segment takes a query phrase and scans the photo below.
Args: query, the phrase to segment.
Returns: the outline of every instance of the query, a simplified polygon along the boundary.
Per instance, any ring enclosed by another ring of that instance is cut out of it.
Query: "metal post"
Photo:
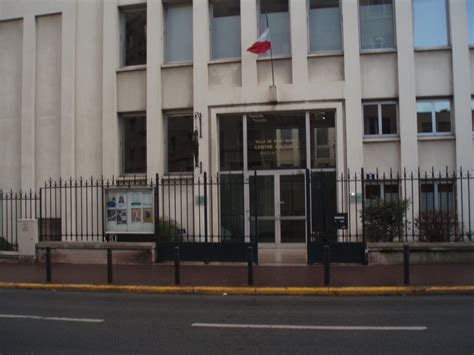
[[[51,248],[49,247],[47,248],[46,249],[46,280],[48,283],[51,282]]]
[[[112,250],[113,249],[109,248],[107,250],[107,279],[108,283],[113,283],[113,278],[112,259]]]
[[[309,266],[310,264],[310,256],[311,228],[311,205],[310,184],[310,176],[309,169],[306,169],[305,174],[305,181],[306,203],[306,232],[307,254],[307,262]]]
[[[177,245],[174,249],[175,259],[175,283],[176,285],[180,285],[180,261],[179,248]]]
[[[253,285],[253,257],[252,248],[250,245],[248,248],[248,285],[251,286]]]
[[[405,244],[403,248],[404,271],[404,283],[405,285],[409,285],[410,283],[410,262],[409,260],[410,256],[410,252],[409,245],[407,244]]]
[[[204,172],[204,227],[205,241],[207,244],[208,240],[208,214],[207,195],[207,174],[208,173]]]
[[[324,247],[324,285],[326,285],[326,286],[330,284],[330,246],[327,244],[325,244]]]

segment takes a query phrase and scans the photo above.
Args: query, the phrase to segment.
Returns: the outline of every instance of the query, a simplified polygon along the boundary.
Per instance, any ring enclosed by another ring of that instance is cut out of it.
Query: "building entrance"
[[[303,171],[260,171],[256,175],[248,175],[249,190],[246,194],[246,206],[250,206],[246,211],[246,226],[250,235],[257,235],[257,241],[261,247],[304,247],[306,240],[306,211],[305,176]],[[257,215],[257,225],[255,225],[255,215]]]

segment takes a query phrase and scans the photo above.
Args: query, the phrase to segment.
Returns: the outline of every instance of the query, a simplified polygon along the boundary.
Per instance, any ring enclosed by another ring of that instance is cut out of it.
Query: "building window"
[[[423,211],[437,210],[440,211],[450,211],[455,210],[454,187],[454,183],[451,181],[437,181],[429,180],[425,182],[421,182],[420,187],[420,210]]]
[[[290,55],[290,42],[288,0],[260,0],[259,31],[261,35],[267,28],[267,16],[270,29],[270,33],[272,45],[272,54],[275,56],[286,56]]]
[[[121,123],[122,149],[122,174],[145,174],[147,167],[146,130],[146,115],[142,113],[140,114],[128,114],[120,116]]]
[[[474,0],[467,0],[467,13],[468,25],[469,43],[471,46],[474,45]]]
[[[336,147],[335,124],[335,111],[317,111],[310,113],[311,155],[311,166],[313,169],[330,168],[336,168]]]
[[[434,101],[417,101],[417,114],[418,134],[447,134],[452,132],[451,115],[450,101],[446,100],[436,100]]]
[[[445,0],[413,0],[413,17],[414,47],[417,48],[424,48],[448,46],[448,28],[447,5]]]
[[[378,200],[391,201],[397,200],[400,196],[400,192],[399,183],[395,181],[386,181],[382,182],[376,181],[369,181],[365,186],[365,199],[368,206],[377,205]]]
[[[241,37],[240,14],[240,0],[212,0],[211,4],[212,22],[211,39],[212,59],[229,58],[237,58],[241,56]]]
[[[167,122],[168,126],[168,140],[167,145],[168,149],[167,156],[168,167],[167,171],[171,173],[182,172],[193,172],[194,168],[193,161],[192,140],[193,130],[193,115],[183,115],[181,116],[168,116]]]
[[[341,24],[340,15],[339,0],[310,0],[309,5],[309,46],[310,52],[335,51],[340,51],[342,48],[341,33]]]
[[[221,171],[243,171],[243,134],[242,115],[226,115],[219,117],[219,133],[220,155],[220,167]]]
[[[394,48],[394,32],[393,9],[392,0],[360,0],[359,2],[361,50]]]
[[[146,9],[142,7],[137,8],[122,8],[120,11],[121,39],[121,65],[124,66],[141,65],[146,64]]]
[[[176,5],[166,4],[165,11],[165,63],[178,62],[191,62],[193,57],[193,27],[192,4],[182,4]]]
[[[397,105],[393,102],[384,102],[382,103],[369,103],[363,104],[364,126],[364,135],[369,136],[396,135],[398,133],[397,128]]]

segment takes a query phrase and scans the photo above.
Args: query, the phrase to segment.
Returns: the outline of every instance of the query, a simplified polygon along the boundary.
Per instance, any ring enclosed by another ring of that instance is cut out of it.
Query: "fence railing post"
[[[50,283],[52,278],[51,275],[51,248],[49,247],[47,248],[46,249],[46,282]]]
[[[310,182],[310,174],[309,169],[306,169],[305,174],[305,178],[306,186],[305,191],[306,189],[306,232],[307,254],[307,260],[308,266],[310,263],[310,253],[311,231],[311,203]]]
[[[248,261],[247,265],[248,275],[248,285],[251,286],[253,285],[253,255],[252,246],[249,246],[248,249]]]
[[[205,241],[207,244],[208,240],[208,217],[207,190],[207,174],[208,173],[204,172],[203,183],[204,181],[204,229]]]
[[[112,250],[113,249],[109,248],[107,250],[107,279],[108,283],[113,283],[113,272],[112,263],[113,265],[112,256]]]
[[[405,285],[409,285],[410,283],[410,251],[409,246],[408,244],[404,244],[403,248],[404,274],[404,283]]]
[[[175,265],[175,283],[176,285],[180,285],[180,261],[179,248],[177,245],[174,249]]]
[[[324,247],[324,285],[326,285],[326,286],[330,284],[330,246],[327,244],[325,244]]]

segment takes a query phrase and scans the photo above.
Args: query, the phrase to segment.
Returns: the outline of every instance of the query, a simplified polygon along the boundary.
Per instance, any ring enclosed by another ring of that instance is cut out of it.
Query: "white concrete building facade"
[[[474,0],[264,0],[0,0],[0,190],[37,190],[49,178],[89,176],[103,176],[201,174],[215,175],[222,172],[248,175],[257,169],[262,176],[272,176],[277,200],[286,176],[308,168],[335,171],[393,172],[455,169],[474,170],[473,140],[474,47]],[[258,56],[245,51],[268,26],[272,37],[273,64],[268,54]],[[199,151],[197,165],[193,158],[193,131],[197,133]]]

